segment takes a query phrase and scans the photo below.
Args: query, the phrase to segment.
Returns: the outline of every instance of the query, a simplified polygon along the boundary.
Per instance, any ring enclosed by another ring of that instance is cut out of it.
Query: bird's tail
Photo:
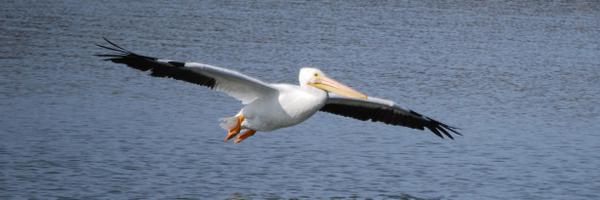
[[[226,130],[230,130],[236,127],[237,123],[237,117],[235,116],[231,117],[221,118],[220,121],[220,127]]]

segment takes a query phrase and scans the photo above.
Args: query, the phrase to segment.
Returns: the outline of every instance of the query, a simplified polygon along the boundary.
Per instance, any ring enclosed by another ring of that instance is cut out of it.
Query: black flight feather
[[[113,42],[105,38],[102,38],[108,43],[113,46],[95,44],[99,47],[113,51],[112,53],[102,54],[96,54],[96,56],[105,58],[103,60],[111,61],[117,63],[125,64],[129,67],[144,71],[151,71],[150,75],[157,77],[168,77],[193,83],[209,87],[210,88],[214,88],[216,83],[215,79],[211,77],[193,70],[192,68],[185,67],[185,62],[173,61],[159,61],[159,59],[152,57],[140,55],[129,51],[119,46]]]
[[[426,128],[436,135],[442,138],[445,136],[451,139],[455,138],[449,133],[451,132],[459,135],[463,135],[455,130],[456,128],[424,116],[411,110],[407,113],[394,110],[394,107],[370,107],[360,106],[338,103],[328,103],[319,110],[322,111],[340,115],[350,117],[361,120],[366,121],[368,120],[376,122],[381,122],[392,125],[404,126],[415,129],[424,130]]]

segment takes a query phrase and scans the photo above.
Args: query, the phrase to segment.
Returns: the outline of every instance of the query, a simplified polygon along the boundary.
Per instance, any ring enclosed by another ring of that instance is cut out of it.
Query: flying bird
[[[220,119],[220,126],[228,132],[224,140],[227,141],[235,137],[234,143],[238,143],[260,131],[270,131],[299,124],[319,111],[327,112],[366,121],[367,120],[423,130],[427,129],[441,138],[447,137],[453,139],[452,134],[462,135],[455,128],[406,108],[401,107],[394,102],[389,100],[368,96],[329,77],[319,69],[306,67],[299,69],[299,85],[267,83],[257,79],[232,70],[195,62],[184,62],[155,58],[134,53],[119,46],[107,39],[103,38],[109,45],[96,45],[112,52],[105,54],[96,54],[105,60],[123,64],[129,67],[143,71],[150,71],[150,76],[161,77],[168,77],[208,87],[214,90],[224,92],[242,102],[244,106],[236,115]]]

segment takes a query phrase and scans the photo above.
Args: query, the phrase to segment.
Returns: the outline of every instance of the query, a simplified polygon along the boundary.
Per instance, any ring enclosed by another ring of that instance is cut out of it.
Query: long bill
[[[366,95],[351,88],[333,79],[323,76],[319,76],[321,77],[317,77],[314,83],[309,83],[315,87],[344,96],[358,98],[363,99],[367,99],[367,95]]]

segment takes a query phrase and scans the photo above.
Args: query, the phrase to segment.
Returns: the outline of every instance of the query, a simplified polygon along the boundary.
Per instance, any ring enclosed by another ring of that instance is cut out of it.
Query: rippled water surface
[[[254,199],[372,198],[377,199],[600,199],[600,38],[600,4],[583,2],[432,2],[427,1],[369,2],[326,2],[126,1],[3,1],[0,11],[0,199],[58,197],[118,199],[127,198]],[[371,95],[394,100],[402,105],[461,128],[465,136],[443,141],[428,132],[359,121],[320,112],[301,125],[256,135],[237,145],[222,142],[225,132],[218,127],[218,118],[235,114],[242,105],[223,94],[180,81],[150,77],[124,66],[102,61],[93,55],[104,51],[94,46],[104,35],[129,49],[146,55],[188,61],[198,61],[237,70],[266,81],[296,83],[300,66],[317,66],[333,77]]]

